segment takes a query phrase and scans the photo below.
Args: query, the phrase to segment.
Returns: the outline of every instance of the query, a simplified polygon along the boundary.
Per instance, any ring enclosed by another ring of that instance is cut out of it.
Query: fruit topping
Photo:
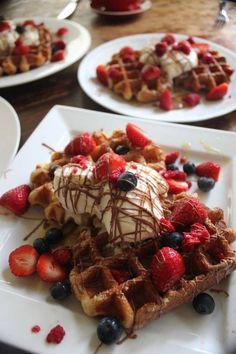
[[[224,72],[228,75],[230,76],[234,73],[234,69],[229,65],[224,65],[223,68]]]
[[[47,253],[45,253],[40,256],[37,263],[37,272],[41,280],[45,281],[43,282],[53,283],[55,282],[64,280],[66,277],[66,272],[64,268],[57,262],[51,254]]]
[[[68,29],[66,27],[62,27],[58,29],[56,33],[57,36],[60,37],[61,37],[68,33]]]
[[[213,297],[206,293],[199,293],[194,299],[192,303],[194,310],[200,314],[205,315],[211,314],[214,311],[215,307],[215,303]]]
[[[205,226],[199,223],[196,223],[190,226],[190,232],[184,232],[183,235],[183,247],[184,247],[186,251],[192,251],[194,247],[199,246],[204,244],[209,240],[210,236],[209,232],[208,231]]]
[[[61,229],[57,228],[52,228],[48,230],[47,231],[45,235],[45,239],[44,237],[46,243],[50,245],[56,244],[56,243],[60,242],[63,238],[63,233]]]
[[[59,344],[63,339],[65,335],[65,332],[63,327],[59,325],[56,325],[55,327],[51,329],[46,338],[46,340],[48,343],[52,343]]]
[[[207,52],[203,54],[202,59],[204,63],[208,64],[212,63],[214,59],[211,53]]]
[[[70,282],[67,280],[63,280],[65,281],[60,281],[55,283],[50,289],[51,295],[55,300],[62,300],[66,298],[70,295],[71,295],[71,289]]]
[[[203,177],[199,177],[198,182],[197,180],[198,187],[201,191],[205,192],[209,192],[210,190],[214,188],[215,184],[215,180],[213,178]]]
[[[22,277],[31,275],[32,274],[36,271],[36,266],[39,256],[39,255],[36,249],[30,245],[24,245],[17,248],[9,254],[9,264],[11,272],[16,276]]]
[[[205,53],[209,51],[209,45],[206,43],[194,43],[192,44],[191,45],[191,46],[197,53],[199,57],[200,57],[205,54]]]
[[[58,41],[54,41],[52,44],[52,49],[53,55],[56,51],[60,50],[64,50],[66,47],[66,45],[64,41],[62,40],[56,40]]]
[[[128,46],[124,47],[120,50],[120,54],[122,58],[123,57],[129,55],[133,55],[134,53],[134,49]]]
[[[122,79],[123,77],[123,75],[120,69],[116,68],[111,67],[113,68],[109,68],[107,74],[108,72],[108,76],[115,82],[116,82]]]
[[[132,278],[132,276],[129,271],[128,271],[124,269],[111,269],[111,272],[116,281],[120,284]]]
[[[64,266],[70,265],[72,261],[72,253],[69,247],[63,246],[61,246],[53,250],[52,254],[55,260],[60,264]]]
[[[66,154],[74,156],[79,154],[82,155],[86,156],[92,152],[95,148],[96,147],[96,143],[91,134],[87,133],[81,133],[83,134],[79,134],[73,138],[65,148],[64,151]]]
[[[35,325],[31,328],[31,332],[34,333],[39,333],[41,329],[39,325]]]
[[[182,51],[184,54],[189,55],[191,51],[191,46],[189,42],[187,41],[182,41],[178,43],[178,50]]]
[[[145,81],[155,80],[159,78],[161,74],[160,68],[158,66],[152,65],[148,64],[150,65],[145,65],[142,70],[142,79]]]
[[[0,32],[8,31],[10,28],[10,26],[8,22],[6,21],[1,21],[0,24]]]
[[[161,240],[162,246],[166,246],[170,247],[174,249],[179,249],[177,248],[181,247],[183,238],[183,234],[179,232],[170,232],[168,233],[164,233]]]
[[[172,179],[180,181],[186,181],[187,177],[186,173],[182,171],[176,170],[169,170],[163,173],[163,177],[166,179]]]
[[[199,95],[196,93],[190,93],[186,94],[183,98],[184,103],[188,106],[191,107],[193,107],[199,104],[201,99],[200,95]]]
[[[195,173],[195,168],[196,168],[195,164],[191,161],[186,161],[188,162],[184,163],[183,168],[184,172],[188,175],[191,175]]]
[[[96,74],[99,81],[105,86],[109,85],[108,84],[108,78],[106,66],[101,64],[102,65],[98,65],[96,69]]]
[[[123,173],[119,176],[119,177],[117,181],[117,187],[122,191],[128,192],[129,191],[133,190],[137,185],[137,178],[134,173],[130,172],[131,171],[127,171]]]
[[[65,59],[65,54],[64,50],[59,50],[57,51],[53,54],[51,58],[51,62],[56,62],[61,61]]]
[[[167,52],[168,46],[166,42],[160,42],[156,44],[155,47],[155,52],[158,57],[161,57]]]
[[[208,100],[213,101],[222,99],[226,94],[228,90],[228,85],[227,83],[223,83],[219,85],[214,87],[207,93],[206,98]]]
[[[174,35],[171,33],[166,33],[166,34],[161,40],[161,42],[165,42],[169,45],[170,45],[174,44],[176,40]]]
[[[218,181],[221,167],[220,166],[218,163],[211,161],[206,161],[208,162],[204,162],[196,166],[196,167],[195,173],[200,177],[208,177],[212,178],[216,181]]]
[[[190,44],[194,44],[195,42],[195,41],[193,36],[189,36],[187,39],[187,40]]]
[[[95,178],[99,181],[103,180],[107,180],[107,179],[113,182],[115,182],[115,178],[118,179],[119,175],[125,171],[126,162],[122,156],[111,152],[107,152],[100,157],[95,164],[94,173]]]
[[[30,49],[29,46],[26,45],[22,43],[23,44],[20,44],[16,45],[14,49],[13,50],[13,54],[18,55],[26,55],[28,54]]]
[[[180,152],[178,151],[172,151],[165,156],[165,161],[166,165],[171,164],[175,162],[176,162],[176,161],[180,155]]]
[[[115,148],[115,153],[119,155],[123,155],[127,154],[130,150],[127,146],[119,145]]]
[[[169,220],[165,218],[161,218],[160,221],[160,225],[163,232],[163,230],[167,232],[172,232],[174,231],[174,227],[173,226]]]
[[[100,341],[105,344],[110,344],[114,343],[119,340],[122,334],[123,330],[122,326],[120,322],[117,318],[113,317],[105,317],[100,320],[100,321],[97,328],[97,335]]]
[[[168,193],[173,194],[178,194],[187,191],[189,188],[188,183],[184,181],[178,181],[174,179],[169,178],[165,180],[167,181],[169,188]]]
[[[46,253],[50,251],[50,248],[47,242],[46,243],[44,238],[38,238],[34,240],[33,245],[35,249],[36,249],[39,254],[41,254]]]
[[[19,186],[18,186],[4,193],[0,198],[0,206],[1,206],[9,210],[16,215],[20,216],[21,215],[25,213],[28,209],[29,205],[28,198],[30,192],[30,188],[29,185],[24,184]]]
[[[179,170],[179,167],[175,164],[174,163],[166,165],[166,169],[169,171],[175,171]]]
[[[160,108],[162,108],[164,110],[168,111],[173,109],[174,107],[174,105],[170,90],[167,87],[164,92],[162,94],[160,98]]]
[[[147,135],[146,135],[142,129],[131,123],[128,123],[126,127],[126,133],[129,140],[134,147],[138,147],[143,148],[152,141],[151,140]]]
[[[181,254],[172,248],[168,247],[164,247],[158,251],[153,257],[151,264],[151,272],[153,280],[158,290],[163,293],[169,290],[175,286],[185,274],[185,266],[183,258]]]

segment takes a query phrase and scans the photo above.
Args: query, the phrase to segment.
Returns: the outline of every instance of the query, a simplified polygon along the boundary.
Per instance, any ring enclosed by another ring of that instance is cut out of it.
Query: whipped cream
[[[38,29],[33,26],[29,25],[27,25],[26,27],[25,25],[25,30],[23,34],[22,35],[22,39],[24,43],[25,44],[29,46],[38,46],[40,44],[40,40],[39,33]]]
[[[8,21],[10,28],[4,31],[0,32],[0,52],[4,52],[8,50],[9,48],[13,48],[15,46],[15,42],[19,36],[19,35],[15,30],[15,25],[10,21]]]

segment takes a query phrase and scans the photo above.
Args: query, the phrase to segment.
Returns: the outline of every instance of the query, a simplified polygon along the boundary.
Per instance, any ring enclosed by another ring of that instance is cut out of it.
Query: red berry
[[[191,47],[189,42],[187,41],[182,41],[178,43],[178,49],[184,53],[184,54],[189,55],[191,50]]]
[[[165,218],[161,218],[159,222],[160,222],[161,229],[165,231],[166,232],[174,232],[175,230],[173,226],[169,220]]]
[[[19,46],[23,45],[23,42],[21,38],[19,36],[15,42],[15,46]]]
[[[66,27],[62,27],[58,29],[56,33],[57,36],[60,37],[64,36],[67,32],[68,34],[68,29]]]
[[[114,182],[114,176],[118,178],[120,174],[124,172],[125,170],[126,162],[122,156],[120,155],[114,154],[116,153],[107,152],[100,157],[95,164],[94,173],[95,178],[100,181],[103,180],[107,179],[111,181],[112,182]]]
[[[153,257],[151,265],[151,272],[152,278],[158,290],[163,293],[169,290],[175,286],[180,280],[184,275],[186,271],[184,261],[182,255],[178,252],[172,248],[168,247],[164,247],[158,251]]]
[[[220,166],[218,163],[210,161],[207,161],[196,166],[195,173],[200,177],[207,177],[212,178],[216,181],[218,181],[221,167]]]
[[[96,71],[97,79],[105,86],[109,85],[108,84],[108,82],[107,71],[106,66],[102,64],[97,66]]]
[[[189,36],[187,39],[187,40],[190,44],[194,44],[195,42],[195,41],[193,36]]]
[[[30,192],[30,188],[28,185],[24,184],[14,188],[4,193],[0,198],[0,206],[6,208],[16,215],[21,215],[25,213],[28,210],[29,206],[28,197]]]
[[[160,68],[158,66],[152,65],[145,65],[143,69],[142,70],[142,78],[144,81],[155,80],[159,78],[161,74]]]
[[[67,274],[66,273],[65,269],[57,262],[51,254],[45,253],[40,256],[38,260],[36,269],[39,276],[42,281],[49,283],[53,283],[59,281],[61,281],[65,279]]]
[[[39,325],[36,325],[32,327],[31,330],[33,333],[37,333],[40,332],[41,329]]]
[[[209,51],[209,44],[205,43],[194,43],[191,45],[192,47],[197,53],[199,57],[202,57],[202,55],[205,55],[203,54]]]
[[[61,61],[65,59],[65,54],[64,50],[59,50],[57,51],[53,54],[51,58],[51,62],[56,62]]]
[[[188,183],[185,181],[179,181],[169,178],[165,180],[167,181],[169,188],[168,193],[171,194],[178,194],[184,192],[188,190]]]
[[[168,165],[174,163],[178,158],[180,154],[180,152],[178,151],[172,151],[166,155],[165,158],[165,164]]]
[[[30,50],[29,46],[28,46],[24,44],[18,44],[13,50],[13,54],[18,55],[26,55],[28,54]]]
[[[7,31],[10,29],[10,26],[8,22],[7,21],[4,21],[0,22],[0,32]]]
[[[156,44],[155,47],[155,52],[157,55],[157,56],[161,57],[167,52],[168,46],[166,42],[160,42]]]
[[[58,51],[59,50],[64,50],[66,47],[66,45],[64,41],[62,40],[58,40],[53,42],[52,41],[52,46],[54,50]]]
[[[62,247],[59,247],[54,250],[53,250],[52,254],[54,258],[59,264],[64,266],[66,265],[70,265],[70,264],[72,260],[72,253],[69,247],[64,246],[60,246]]]
[[[173,170],[169,170],[163,173],[163,177],[167,179],[173,179],[179,181],[186,181],[187,177],[186,173],[183,171],[176,170],[172,171]]]
[[[188,160],[187,157],[183,156],[181,156],[180,161],[181,164],[185,164],[187,161]]]
[[[213,62],[214,59],[211,53],[207,52],[208,53],[204,53],[202,57],[203,62],[208,64]]]
[[[112,67],[108,69],[108,75],[112,80],[116,82],[120,81],[123,77],[123,75],[120,69],[114,68]]]
[[[228,85],[227,83],[223,83],[219,85],[214,87],[207,93],[206,98],[208,100],[219,100],[223,98],[226,94],[228,90]]]
[[[26,20],[23,24],[23,26],[30,26],[37,27],[36,23],[32,20]]]
[[[36,271],[36,266],[39,256],[38,252],[36,250],[33,246],[29,245],[24,245],[17,248],[9,254],[9,264],[11,272],[16,276],[22,277],[31,275],[32,274]]]
[[[70,161],[72,163],[74,163],[80,165],[81,168],[85,170],[88,166],[87,164],[88,160],[86,157],[87,156],[79,155],[75,155],[77,156],[73,156]]]
[[[134,53],[134,49],[130,47],[126,46],[127,47],[123,47],[120,51],[119,54],[120,52],[121,57],[123,57],[127,55],[133,55]]]
[[[162,94],[160,98],[160,108],[161,108],[167,111],[171,110],[175,107],[174,106],[170,90],[167,87],[164,92]]]
[[[229,65],[225,65],[224,67],[223,65],[223,69],[226,74],[230,76],[234,73],[234,69],[230,66]]]
[[[112,275],[119,284],[120,284],[132,278],[132,276],[129,271],[128,271],[124,269],[111,269],[111,273]]]
[[[182,244],[185,250],[190,251],[191,251],[197,246],[203,245],[204,244],[210,239],[210,235],[208,231],[205,226],[199,223],[194,223],[196,224],[191,225],[190,232],[184,232],[183,235],[183,239]]]
[[[129,140],[134,147],[144,148],[145,146],[151,142],[151,139],[146,135],[142,129],[135,125],[131,123],[128,123],[126,127],[126,133]]]
[[[183,100],[189,107],[193,107],[199,104],[200,102],[201,96],[196,93],[190,93],[186,94],[183,98]]]
[[[52,343],[59,344],[63,339],[65,335],[65,331],[63,327],[59,325],[58,325],[51,329],[46,338],[46,340],[48,343]]]
[[[161,40],[161,42],[165,42],[169,45],[170,45],[174,44],[176,40],[175,37],[172,33],[167,33]]]
[[[132,63],[134,60],[135,59],[134,55],[128,54],[125,55],[124,54],[122,58],[125,63]]]
[[[74,137],[65,148],[64,151],[66,154],[74,156],[77,155],[82,155],[86,156],[90,154],[95,148],[96,147],[96,143],[91,134],[87,133],[83,133]]]

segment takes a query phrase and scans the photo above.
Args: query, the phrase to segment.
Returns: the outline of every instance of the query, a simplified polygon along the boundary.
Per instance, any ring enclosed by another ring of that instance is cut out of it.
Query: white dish
[[[101,15],[110,16],[131,16],[135,15],[140,14],[148,10],[152,7],[152,2],[148,0],[144,0],[139,9],[128,11],[106,11],[102,9],[91,8],[94,12]]]
[[[0,125],[1,129],[0,130],[0,149],[1,153],[0,162],[0,176],[6,171],[9,164],[15,155],[17,151],[19,145],[21,132],[20,124],[18,116],[16,112],[10,104],[4,99],[0,95]]]
[[[129,36],[120,38],[104,43],[88,53],[81,63],[78,70],[78,79],[82,88],[90,98],[102,106],[113,111],[118,113],[142,118],[160,120],[167,122],[176,122],[185,123],[204,120],[223,115],[236,109],[236,74],[234,73],[229,87],[229,91],[226,97],[222,101],[211,102],[203,100],[201,104],[193,108],[187,108],[169,111],[168,112],[161,110],[153,104],[142,104],[134,101],[127,102],[117,95],[113,93],[107,88],[102,86],[96,79],[96,66],[108,62],[113,54],[125,46],[131,46],[136,49],[152,46],[160,40],[165,35],[162,33],[151,33],[149,34],[142,34]],[[196,41],[208,43],[213,50],[218,50],[224,56],[232,67],[236,70],[236,53],[233,52],[215,43],[196,37]],[[177,40],[181,40],[186,39],[186,35],[176,34]]]
[[[65,60],[57,62],[52,63],[48,63],[38,68],[30,70],[30,71],[9,76],[4,76],[0,78],[0,88],[9,87],[18,85],[34,81],[45,77],[53,74],[62,70],[71,65],[82,57],[86,53],[90,46],[91,42],[91,38],[89,33],[86,28],[72,21],[66,20],[58,20],[54,18],[49,18],[35,17],[29,19],[33,19],[37,23],[44,22],[51,30],[56,32],[60,27],[68,27],[68,33],[62,38],[66,43],[66,56]],[[15,23],[22,22],[27,19],[14,19]]]
[[[15,278],[10,272],[8,266],[8,256],[11,251],[23,243],[22,238],[40,222],[22,218],[1,216],[0,221],[1,234],[0,243],[0,340],[38,354],[47,353],[51,350],[56,354],[94,353],[98,343],[96,335],[97,320],[87,317],[83,312],[78,302],[72,298],[60,303],[50,299],[49,286],[40,281],[36,276],[23,279]],[[100,349],[99,353],[119,353],[128,354],[136,352],[140,354],[155,353],[157,349],[162,354],[176,353],[181,354],[201,353],[216,354],[223,354],[228,344],[235,339],[236,317],[236,302],[234,294],[236,290],[236,274],[232,274],[222,285],[229,294],[228,299],[222,294],[211,293],[216,302],[216,308],[213,314],[208,316],[201,316],[195,313],[190,304],[182,306],[168,314],[153,322],[143,329],[137,332],[138,336],[136,340],[127,340],[120,346],[104,346]],[[145,130],[156,141],[167,149],[179,149],[187,156],[196,162],[213,159],[221,164],[222,168],[221,177],[213,191],[202,196],[204,201],[210,206],[220,206],[224,209],[227,222],[236,229],[236,220],[234,216],[236,211],[236,182],[234,177],[236,172],[236,159],[235,154],[236,144],[235,133],[185,126],[180,126],[141,119],[132,120]],[[6,179],[1,179],[0,188],[0,194],[13,187],[22,183],[28,183],[30,174],[38,163],[49,161],[49,151],[41,144],[45,142],[55,149],[62,149],[77,131],[94,131],[102,128],[110,134],[114,128],[124,128],[130,118],[117,115],[60,106],[55,106],[40,124],[15,158]],[[58,322],[65,328],[66,336],[59,346],[53,346],[46,343],[45,338],[48,331]],[[34,324],[40,324],[42,331],[36,335],[31,333],[30,329]],[[42,217],[41,211],[33,209],[26,216],[35,216]],[[39,237],[44,234],[37,231],[33,237]],[[191,142],[191,149],[184,151],[183,146],[190,147]]]

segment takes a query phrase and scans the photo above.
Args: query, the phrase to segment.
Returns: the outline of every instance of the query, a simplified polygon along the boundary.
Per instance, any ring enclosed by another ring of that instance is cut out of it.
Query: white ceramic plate
[[[112,16],[129,16],[136,15],[142,13],[146,11],[152,7],[152,5],[151,1],[147,0],[143,0],[145,1],[141,4],[139,9],[128,11],[106,11],[101,9],[91,8],[94,12],[101,15]]]
[[[96,333],[97,320],[87,317],[83,312],[78,302],[72,298],[60,303],[51,299],[49,295],[49,286],[40,281],[36,276],[23,279],[14,277],[10,272],[8,266],[8,256],[11,251],[23,243],[22,238],[40,222],[14,217],[0,216],[0,227],[1,231],[0,250],[0,340],[4,341],[38,354],[47,353],[63,354],[67,353],[74,354],[82,353],[93,354],[98,344]],[[138,336],[136,340],[127,340],[121,345],[103,346],[98,353],[128,354],[132,353],[147,354],[158,352],[164,354],[176,353],[181,354],[194,354],[198,353],[215,354],[222,354],[231,340],[236,339],[234,331],[236,327],[236,301],[234,296],[236,289],[236,274],[232,274],[230,278],[220,285],[229,293],[228,299],[222,294],[212,293],[216,302],[216,308],[212,315],[206,316],[201,316],[196,313],[189,304],[182,306],[148,325],[143,329],[137,332]],[[210,159],[219,162],[222,168],[221,177],[215,188],[211,192],[200,196],[210,206],[220,206],[224,209],[227,222],[232,226],[236,228],[235,214],[236,210],[236,159],[235,155],[236,145],[235,133],[231,133],[187,126],[179,126],[140,119],[131,119],[145,130],[152,138],[166,149],[179,149],[185,155],[197,162]],[[49,152],[41,143],[46,143],[56,149],[62,149],[77,131],[94,131],[102,128],[110,134],[115,128],[124,128],[130,118],[117,115],[60,106],[55,106],[40,124],[15,158],[6,179],[1,179],[0,188],[0,194],[13,187],[22,183],[28,183],[30,174],[38,163],[43,163],[49,160]],[[45,338],[48,330],[59,322],[65,328],[66,336],[59,346],[46,344]],[[38,209],[27,212],[26,216],[36,216],[40,219],[42,215]],[[33,335],[30,330],[35,323],[41,326],[41,332]],[[44,234],[38,231],[33,237],[39,237]],[[185,151],[183,146],[188,147]]]
[[[62,38],[66,43],[66,56],[65,60],[53,63],[48,63],[39,68],[33,69],[27,72],[23,73],[16,74],[11,76],[5,76],[0,78],[0,88],[13,86],[22,84],[40,79],[60,71],[71,65],[82,57],[86,53],[90,46],[91,42],[91,38],[89,33],[86,28],[72,21],[66,20],[58,20],[54,18],[49,18],[35,17],[29,19],[33,19],[37,23],[44,22],[51,30],[55,32],[61,27],[68,27],[68,33]],[[15,23],[22,22],[27,19],[14,19]]]
[[[91,51],[83,60],[80,65],[78,71],[78,79],[82,88],[90,98],[102,106],[115,112],[122,114],[148,119],[161,120],[167,122],[176,122],[185,123],[204,120],[223,115],[236,109],[236,74],[234,73],[232,77],[232,81],[229,86],[229,92],[223,100],[214,102],[208,102],[202,99],[202,103],[195,107],[169,111],[168,112],[161,110],[153,104],[142,104],[134,101],[127,102],[117,95],[113,93],[107,88],[102,86],[96,79],[96,66],[108,62],[113,54],[125,46],[131,46],[136,49],[140,49],[152,46],[160,40],[164,35],[163,33],[151,33],[149,34],[142,34],[119,38],[105,43]],[[196,41],[208,43],[213,50],[218,50],[224,56],[232,67],[236,70],[236,53],[233,52],[215,43],[196,37]],[[177,40],[183,40],[188,36],[176,34]]]
[[[20,123],[17,114],[11,105],[4,99],[0,95],[0,176],[6,171],[9,164],[16,153],[19,145],[21,132]]]

